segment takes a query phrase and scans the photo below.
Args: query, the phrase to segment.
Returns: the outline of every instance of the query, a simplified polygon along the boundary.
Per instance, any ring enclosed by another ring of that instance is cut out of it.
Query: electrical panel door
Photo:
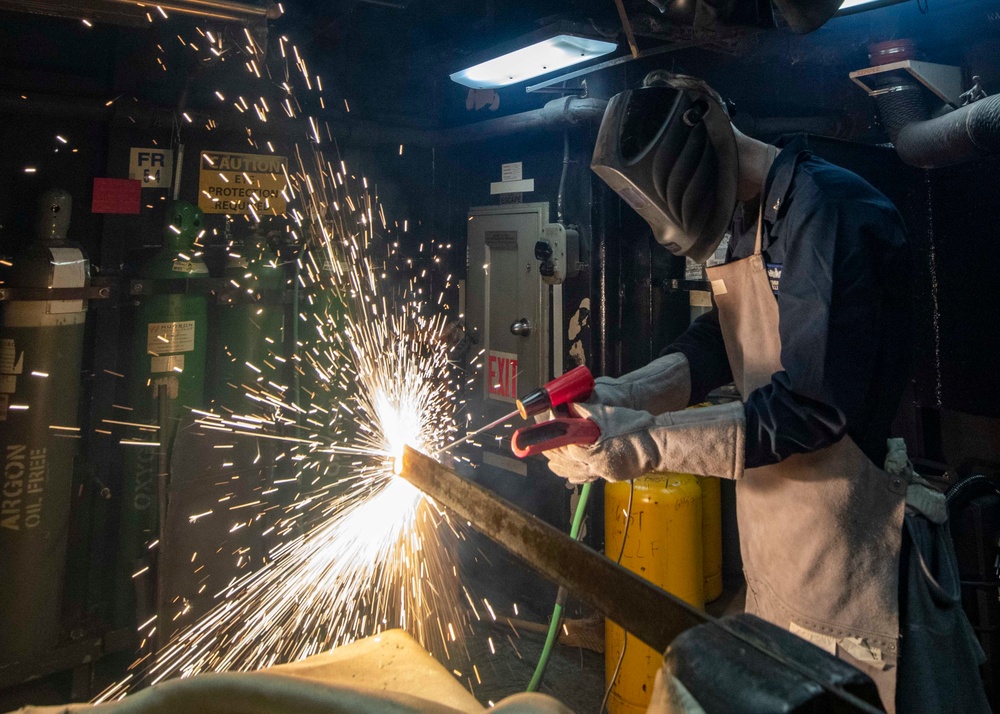
[[[514,409],[514,399],[531,391],[551,378],[550,287],[541,280],[534,248],[548,219],[548,203],[530,203],[470,208],[468,227],[468,270],[466,297],[467,326],[478,338],[478,348],[484,350],[471,401],[473,424],[496,418]]]

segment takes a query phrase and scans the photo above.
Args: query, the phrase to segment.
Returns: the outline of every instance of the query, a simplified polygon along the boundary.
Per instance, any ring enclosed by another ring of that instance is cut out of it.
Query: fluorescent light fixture
[[[450,78],[457,83],[475,89],[498,88],[514,84],[542,75],[561,70],[574,65],[606,55],[617,49],[617,43],[569,34],[559,34],[493,58],[452,74]]]
[[[888,5],[897,4],[907,0],[844,0],[837,11],[836,15],[852,14],[858,12],[880,8]]]

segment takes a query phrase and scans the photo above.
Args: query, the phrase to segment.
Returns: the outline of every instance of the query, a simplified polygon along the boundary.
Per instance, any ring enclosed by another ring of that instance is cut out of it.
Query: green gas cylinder
[[[211,396],[217,406],[234,413],[251,413],[259,410],[258,404],[248,399],[245,385],[271,381],[282,386],[287,386],[281,359],[270,359],[275,353],[281,358],[284,345],[283,333],[285,310],[281,298],[285,285],[284,271],[279,265],[276,254],[270,250],[263,232],[256,228],[245,242],[235,242],[229,249],[224,277],[227,282],[216,313],[211,346],[213,367]],[[284,401],[292,397],[271,386],[266,388]]]
[[[196,243],[204,235],[202,211],[187,202],[175,202],[171,208],[163,248],[146,261],[137,274],[139,286],[132,360],[128,370],[130,422],[155,425],[151,431],[134,430],[131,436],[123,440],[123,479],[115,612],[116,624],[133,627],[137,618],[148,618],[154,609],[155,570],[142,571],[150,564],[150,543],[158,537],[158,478],[161,454],[169,454],[179,422],[190,417],[190,409],[204,407],[208,311],[205,291],[185,289],[176,281],[206,279],[210,276]],[[161,406],[158,395],[165,393],[165,401]]]
[[[3,463],[0,516],[0,661],[9,662],[39,655],[56,645],[61,625],[61,597],[65,568],[74,458],[79,432],[77,417],[82,352],[87,300],[15,300],[0,307],[0,452]],[[79,246],[67,239],[72,199],[66,191],[52,190],[43,195],[36,227],[37,240],[15,259],[4,286],[14,288],[83,288],[89,284],[89,263]]]

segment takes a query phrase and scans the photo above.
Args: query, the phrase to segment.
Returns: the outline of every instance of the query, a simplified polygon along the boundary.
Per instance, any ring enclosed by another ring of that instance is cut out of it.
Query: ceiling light
[[[906,1],[907,0],[844,0],[836,14],[838,15],[852,14],[858,12],[874,9]]]
[[[491,58],[449,75],[452,80],[465,86],[476,89],[498,88],[518,83],[606,55],[618,48],[616,43],[602,39],[596,39],[569,32],[554,34],[541,31],[490,54]]]

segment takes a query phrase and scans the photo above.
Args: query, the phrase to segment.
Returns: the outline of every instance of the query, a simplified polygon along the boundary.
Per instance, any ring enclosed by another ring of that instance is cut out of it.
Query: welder
[[[591,168],[651,226],[655,239],[673,254],[704,263],[730,234],[725,263],[707,268],[715,305],[648,366],[617,379],[599,378],[590,399],[575,410],[600,426],[601,438],[590,446],[570,445],[548,452],[551,471],[572,481],[635,479],[647,472],[674,471],[734,479],[748,611],[788,629],[858,667],[875,680],[887,711],[988,711],[977,669],[983,655],[954,596],[942,597],[926,563],[953,563],[943,496],[915,482],[904,451],[887,452],[890,426],[909,374],[913,261],[903,222],[890,201],[860,177],[813,155],[800,137],[779,148],[745,136],[733,127],[725,101],[702,80],[658,71],[647,76],[642,87],[613,96],[603,117]],[[734,382],[743,400],[685,410],[728,382]],[[654,701],[670,687],[669,677],[660,676]]]

